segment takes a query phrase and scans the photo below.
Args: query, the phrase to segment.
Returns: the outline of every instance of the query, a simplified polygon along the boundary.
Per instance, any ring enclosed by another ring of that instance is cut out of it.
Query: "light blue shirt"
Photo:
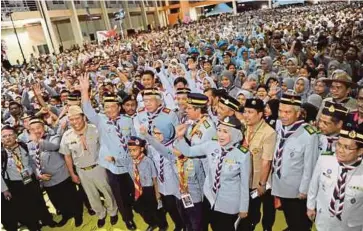
[[[103,114],[97,114],[91,105],[90,101],[85,101],[87,102],[83,102],[83,107],[84,113],[92,124],[96,126],[99,132],[100,142],[100,148],[98,164],[115,174],[120,174],[127,173],[130,160],[130,158],[127,152],[124,148],[122,143],[118,136],[114,125],[106,123],[110,120]],[[133,126],[132,118],[120,114],[120,118],[117,122],[121,129],[121,132],[124,138],[124,144],[128,145],[127,144],[129,137],[136,134],[135,130]],[[105,156],[113,156],[115,159],[115,163],[112,163],[105,160]]]

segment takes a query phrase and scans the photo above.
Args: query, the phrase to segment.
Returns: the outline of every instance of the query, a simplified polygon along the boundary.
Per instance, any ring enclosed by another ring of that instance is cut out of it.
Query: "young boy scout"
[[[157,179],[157,174],[155,166],[152,160],[144,154],[147,154],[145,149],[146,141],[139,138],[131,136],[128,142],[129,152],[133,162],[129,166],[129,171],[134,183],[134,200],[135,198],[134,207],[135,211],[139,213],[143,217],[144,221],[150,226],[145,231],[151,231],[158,227],[160,231],[165,231],[168,229],[167,224],[164,223],[165,219],[163,216],[166,216],[161,211],[157,209],[158,205],[157,200],[158,188]]]

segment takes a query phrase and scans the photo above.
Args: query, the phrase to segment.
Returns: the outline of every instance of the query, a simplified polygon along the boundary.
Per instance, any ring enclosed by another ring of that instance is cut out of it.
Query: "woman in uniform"
[[[235,230],[236,221],[247,217],[249,198],[250,155],[247,148],[239,145],[243,137],[241,131],[241,123],[235,116],[230,117],[226,117],[223,121],[219,121],[216,140],[208,141],[201,144],[190,147],[185,140],[184,136],[187,126],[183,125],[178,126],[176,130],[177,141],[173,144],[179,152],[173,153],[179,157],[183,156],[190,157],[207,156],[209,166],[204,186],[204,194],[207,199],[204,203],[208,203],[210,209],[209,214],[205,214],[210,220],[213,231]]]

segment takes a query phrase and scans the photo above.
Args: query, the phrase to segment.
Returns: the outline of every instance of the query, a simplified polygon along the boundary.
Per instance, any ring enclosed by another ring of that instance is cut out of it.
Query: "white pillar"
[[[42,17],[40,20],[41,25],[44,35],[47,45],[49,49],[49,52],[52,53],[54,52],[52,45],[52,42],[50,37],[48,31],[45,21]]]
[[[57,52],[55,53],[59,53],[59,43],[58,43],[56,35],[53,28],[52,23],[50,19],[47,7],[45,0],[38,0],[43,10],[42,9],[43,14],[42,14],[45,21],[44,20],[44,24],[46,22],[45,26],[43,29],[43,30],[45,29],[44,33],[47,34],[50,38],[51,40],[49,45],[48,43],[48,46],[50,53]]]
[[[159,14],[157,1],[153,1],[154,7],[154,15],[155,23],[155,27],[162,27],[160,18]]]
[[[269,9],[272,9],[272,0],[268,0],[268,5]]]
[[[149,23],[148,24],[147,11],[146,13],[145,7],[144,0],[141,0],[140,3],[141,8],[141,12],[143,24],[144,30],[147,30],[147,27]]]
[[[233,9],[233,14],[236,15],[237,15],[237,9],[236,0],[234,0],[232,1]]]
[[[111,30],[111,26],[110,21],[108,14],[107,8],[105,0],[101,0],[100,2],[102,13],[102,17],[105,24],[106,30]]]
[[[71,16],[70,18],[73,34],[75,38],[76,43],[81,47],[82,46],[84,41],[82,32],[78,17],[77,11],[74,4],[73,0],[69,1],[67,1],[69,8],[71,12]]]

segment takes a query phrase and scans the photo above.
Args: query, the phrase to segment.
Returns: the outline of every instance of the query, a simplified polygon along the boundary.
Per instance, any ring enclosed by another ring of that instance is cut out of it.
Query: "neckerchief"
[[[332,216],[336,216],[340,221],[341,219],[341,215],[343,210],[344,204],[345,192],[347,175],[348,171],[354,170],[355,168],[361,164],[362,160],[361,156],[354,164],[350,165],[343,165],[345,164],[339,162],[339,164],[341,168],[341,172],[338,179],[337,183],[334,189],[333,195],[330,202],[329,211],[330,212]],[[336,209],[336,202],[340,202],[339,203]]]
[[[275,172],[276,171],[278,178],[281,178],[282,157],[285,142],[304,122],[305,121],[302,120],[295,122],[292,126],[287,132],[284,128],[280,129],[280,134],[281,138],[280,139],[278,148],[274,156],[273,167],[273,172]]]

